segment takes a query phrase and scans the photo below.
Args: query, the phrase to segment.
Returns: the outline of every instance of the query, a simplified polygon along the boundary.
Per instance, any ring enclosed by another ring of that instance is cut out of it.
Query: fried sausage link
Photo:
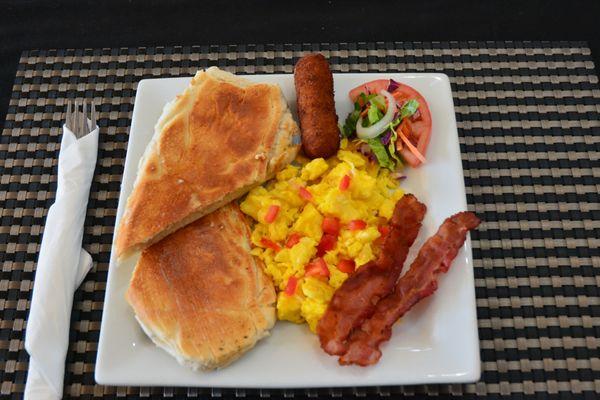
[[[294,76],[297,98],[298,114],[300,122],[303,149],[306,155],[311,158],[325,158],[335,155],[339,147],[340,141],[337,114],[336,116],[333,88],[333,77],[326,59],[322,54],[315,53],[304,56],[296,64],[294,70]]]

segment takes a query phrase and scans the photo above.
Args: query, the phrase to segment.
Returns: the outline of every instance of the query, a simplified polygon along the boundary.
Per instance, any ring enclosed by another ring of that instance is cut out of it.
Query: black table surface
[[[344,1],[306,0],[298,2],[248,0],[242,1],[138,0],[0,0],[0,122],[4,121],[19,56],[22,51],[30,49],[212,44],[278,43],[370,41],[501,40],[583,40],[589,43],[596,65],[600,65],[600,0],[525,1],[521,0],[486,1],[475,0],[463,1],[440,0],[422,1]]]

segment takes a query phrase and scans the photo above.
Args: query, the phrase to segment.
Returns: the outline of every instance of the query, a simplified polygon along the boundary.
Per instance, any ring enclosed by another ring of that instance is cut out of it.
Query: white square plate
[[[178,364],[175,359],[154,345],[142,331],[123,297],[136,261],[132,260],[118,265],[113,252],[110,262],[95,374],[97,383],[111,385],[143,385],[267,388],[321,387],[473,382],[480,378],[480,365],[471,245],[468,238],[448,273],[440,277],[438,292],[420,303],[395,325],[392,339],[382,347],[383,356],[378,364],[367,368],[338,366],[336,357],[329,356],[320,349],[317,337],[305,326],[278,321],[270,337],[259,342],[256,347],[225,369],[211,372],[194,372]],[[336,74],[334,78],[337,110],[341,122],[353,107],[346,95],[352,87],[374,79],[391,78],[414,87],[425,97],[431,110],[433,129],[426,164],[418,169],[409,169],[402,186],[408,192],[414,193],[428,208],[423,227],[407,261],[408,266],[425,239],[433,234],[447,216],[467,208],[460,153],[451,89],[447,76],[442,74]],[[136,177],[138,163],[153,133],[153,128],[165,104],[186,88],[191,78],[141,80],[138,87],[116,220],[117,227]],[[254,75],[246,77],[254,81],[279,84],[293,111],[296,105],[293,75]]]

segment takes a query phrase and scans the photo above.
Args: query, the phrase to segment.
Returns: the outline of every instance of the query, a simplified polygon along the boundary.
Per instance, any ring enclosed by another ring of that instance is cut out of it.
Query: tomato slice
[[[426,151],[430,141],[432,126],[431,114],[427,103],[423,96],[417,91],[411,87],[402,83],[398,83],[398,88],[392,93],[400,106],[405,102],[411,99],[416,99],[419,103],[419,107],[417,113],[419,117],[415,119],[408,119],[407,122],[411,132],[402,132],[409,134],[408,138],[415,146],[421,155],[425,156]],[[400,153],[404,161],[412,167],[418,167],[422,162],[404,145]]]
[[[341,180],[339,185],[339,189],[340,191],[344,191],[348,189],[350,184],[351,179],[349,175],[344,175]]]
[[[317,257],[321,257],[322,256],[327,252],[335,248],[336,243],[337,241],[337,237],[333,235],[329,234],[324,234],[321,239],[317,247],[317,254],[316,252]]]
[[[297,287],[298,282],[298,278],[294,276],[289,277],[284,293],[289,296],[293,296],[295,292]]]
[[[281,208],[277,205],[270,205],[267,212],[265,216],[265,222],[268,223],[273,223],[276,218],[280,209]]]
[[[330,275],[329,269],[327,267],[326,262],[322,258],[318,257],[310,263],[305,266],[305,276],[323,277],[328,278]]]
[[[341,259],[338,263],[337,268],[342,272],[349,274],[355,271],[355,264],[354,260],[346,259]]]
[[[356,102],[361,93],[365,93],[367,95],[373,93],[378,93],[382,90],[387,90],[390,82],[389,79],[377,79],[379,80],[374,80],[366,83],[362,85],[356,87],[349,92],[349,96],[352,102]]]
[[[337,236],[339,234],[340,226],[340,222],[338,218],[332,217],[324,217],[322,224],[322,228],[323,232],[329,234]]]
[[[365,221],[361,220],[350,220],[347,226],[349,230],[353,231],[356,230],[362,230],[366,228],[367,227],[367,223]]]
[[[281,250],[281,249],[280,245],[265,237],[262,237],[260,240],[260,244],[265,247],[268,248],[270,248],[277,252]]]
[[[427,103],[423,96],[413,88],[405,84],[397,82],[397,87],[392,94],[397,101],[399,106],[411,99],[416,99],[419,103],[419,108],[417,112],[418,118],[413,117],[410,121],[411,129],[409,139],[424,157],[430,140],[432,125],[431,114]],[[361,93],[369,94],[372,93],[379,93],[379,91],[388,89],[390,81],[389,79],[378,79],[359,86],[351,90],[349,94],[350,99],[355,102]],[[402,146],[400,153],[404,161],[411,166],[416,167],[422,163],[406,146]]]
[[[302,237],[299,233],[293,232],[295,233],[290,234],[285,244],[285,245],[287,248],[291,248],[298,243]]]
[[[406,154],[409,154],[413,157],[417,159],[419,163],[423,163],[427,160],[425,158],[413,143],[414,139],[411,134],[412,130],[412,126],[408,119],[404,119],[396,131],[400,141],[396,140],[396,145],[402,141],[406,146],[398,147],[403,155],[402,150],[406,150]]]
[[[301,185],[299,188],[299,193],[300,197],[309,202],[313,200],[313,197],[309,190]]]

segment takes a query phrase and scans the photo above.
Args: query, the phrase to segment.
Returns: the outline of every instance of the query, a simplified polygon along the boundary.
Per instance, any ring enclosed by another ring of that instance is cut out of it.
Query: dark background
[[[4,120],[20,52],[26,49],[211,44],[382,41],[513,40],[586,40],[590,45],[596,65],[600,65],[600,0],[583,1],[579,0],[544,1],[508,0],[497,1],[485,0],[454,1],[450,0],[342,1],[307,0],[296,2],[247,0],[243,1],[137,0],[0,0],[0,123]]]

